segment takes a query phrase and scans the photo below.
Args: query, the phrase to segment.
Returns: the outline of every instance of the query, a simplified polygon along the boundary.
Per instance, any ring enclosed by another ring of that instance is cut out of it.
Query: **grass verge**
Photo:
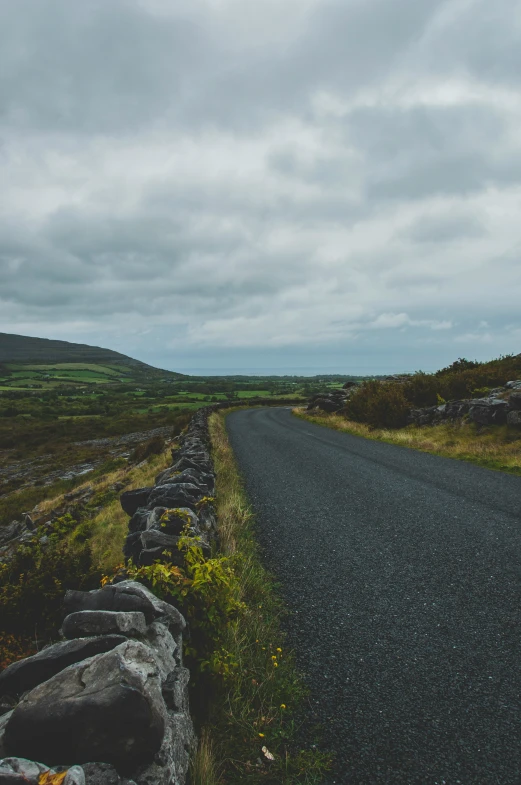
[[[310,785],[319,783],[330,764],[329,756],[315,747],[316,740],[308,730],[302,734],[301,718],[307,692],[290,654],[286,652],[280,623],[283,610],[273,578],[262,565],[254,530],[253,516],[226,432],[224,413],[216,412],[209,417],[216,477],[216,501],[222,549],[235,573],[242,610],[239,616],[226,625],[221,637],[221,655],[227,666],[221,669],[219,681],[213,683],[213,691],[201,736],[202,742],[194,762],[192,776],[194,785],[235,785],[246,783],[272,785]],[[306,744],[301,743],[305,734]]]
[[[297,408],[292,411],[298,417],[316,424],[373,440],[377,440],[442,456],[474,463],[483,467],[521,475],[521,431],[507,426],[478,426],[473,423],[459,422],[421,427],[413,426],[397,429],[373,428],[369,425],[348,420],[340,415],[314,412],[310,414],[303,409]]]

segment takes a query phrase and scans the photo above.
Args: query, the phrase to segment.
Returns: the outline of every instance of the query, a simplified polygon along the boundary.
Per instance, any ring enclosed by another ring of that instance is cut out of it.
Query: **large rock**
[[[122,508],[129,516],[133,516],[139,508],[147,506],[150,494],[153,489],[150,487],[145,487],[143,488],[137,489],[124,492],[120,497],[120,501]]]
[[[180,612],[172,605],[157,598],[152,592],[139,582],[130,580],[126,580],[116,584],[116,590],[132,594],[148,599],[152,605],[156,616],[156,620],[163,622],[170,630],[174,635],[183,631],[186,626],[186,621]]]
[[[167,548],[173,551],[178,551],[179,536],[175,536],[169,535],[160,530],[155,529],[151,529],[141,533],[141,538],[144,549],[149,548],[160,547]]]
[[[64,606],[67,614],[83,611],[102,610],[124,612],[140,612],[144,614],[148,625],[155,619],[154,609],[149,600],[123,591],[112,585],[106,585],[102,589],[94,590],[90,592],[69,590],[65,593]]]
[[[140,530],[128,534],[123,547],[123,555],[126,561],[132,560],[135,564],[142,549],[141,534]]]
[[[127,641],[111,651],[71,666],[31,691],[21,700],[8,721],[5,733],[5,745],[9,755],[42,761],[48,765],[79,763],[102,761],[114,765],[119,773],[127,774],[137,767],[151,763],[162,745],[167,721],[166,710],[161,692],[161,678],[156,658],[150,648],[138,641]]]
[[[161,473],[156,479],[156,486],[171,484],[193,484],[206,495],[211,495],[214,491],[214,483],[211,475],[201,471],[193,469],[186,469],[181,472],[177,472],[172,469],[168,469]]]
[[[209,459],[208,460],[201,458],[197,459],[184,455],[182,456],[176,456],[172,469],[180,472],[186,469],[191,469],[203,471],[206,473],[212,473],[212,465]]]
[[[141,531],[146,528],[149,510],[145,508],[138,508],[130,520],[128,524],[128,531],[132,533],[132,532]]]
[[[198,533],[199,529],[199,521],[198,516],[192,509],[185,507],[180,507],[168,508],[163,507],[159,508],[155,508],[150,515],[147,524],[147,530],[156,530],[161,531],[171,536],[180,536],[187,527],[190,533]]]
[[[120,777],[116,769],[110,764],[98,762],[91,762],[81,765],[85,776],[85,785],[135,785],[132,780],[125,779]]]
[[[508,403],[502,399],[494,398],[486,398],[484,399],[475,399],[471,401],[468,415],[470,420],[478,424],[488,425],[493,424],[504,424],[507,419]]]
[[[509,406],[513,409],[517,410],[521,410],[521,390],[519,391],[515,391],[511,393],[509,400]]]
[[[508,411],[507,420],[507,424],[513,426],[521,426],[521,410],[514,410],[509,412]]]
[[[39,785],[43,775],[54,775],[56,772],[44,764],[16,757],[11,757],[0,760],[0,785]],[[79,766],[73,766],[66,772],[65,776],[61,782],[61,785],[86,785],[85,775],[83,769]]]
[[[197,503],[204,495],[201,490],[191,483],[172,483],[159,486],[155,488],[150,495],[149,500],[149,505],[151,508],[160,506],[169,508],[180,507],[187,507],[191,509],[195,512]]]
[[[147,625],[144,614],[140,612],[98,611],[85,610],[70,614],[63,620],[62,633],[66,638],[80,638],[90,635],[97,635],[118,634],[128,636],[139,636],[145,634]]]
[[[47,647],[35,655],[26,658],[12,664],[0,673],[0,695],[6,695],[15,696],[32,689],[71,665],[91,657],[111,650],[125,641],[124,637],[120,635],[105,635],[100,637],[84,638],[57,643]]]

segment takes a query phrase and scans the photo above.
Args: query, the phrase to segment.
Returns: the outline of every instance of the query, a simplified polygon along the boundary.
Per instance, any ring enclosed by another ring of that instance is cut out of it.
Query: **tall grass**
[[[394,444],[455,459],[468,461],[484,467],[521,475],[521,431],[518,429],[494,425],[485,427],[465,422],[448,423],[429,426],[409,426],[399,429],[371,428],[368,424],[351,421],[340,415],[314,412],[309,414],[305,409],[297,408],[292,411],[296,416],[314,423],[370,439],[383,441]]]
[[[277,594],[274,579],[262,564],[255,535],[253,516],[226,432],[224,413],[213,413],[209,421],[216,478],[216,500],[221,548],[228,556],[238,579],[240,598],[244,605],[244,612],[223,631],[222,650],[231,666],[212,696],[207,712],[202,744],[194,762],[194,771],[199,773],[195,783],[236,785],[264,783],[268,785],[290,785],[319,783],[329,764],[328,755],[306,745],[299,739],[300,713],[306,692],[291,655],[286,651],[281,626],[283,607]],[[201,779],[200,771],[208,771],[207,780]]]

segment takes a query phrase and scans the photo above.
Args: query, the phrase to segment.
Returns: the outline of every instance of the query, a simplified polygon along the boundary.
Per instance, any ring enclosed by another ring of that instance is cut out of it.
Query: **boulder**
[[[521,390],[521,380],[510,380],[512,381],[508,381],[505,385],[505,388],[509,389],[520,390]]]
[[[508,401],[510,408],[517,410],[521,410],[521,390],[512,392]]]
[[[127,535],[123,549],[123,555],[126,561],[132,559],[132,561],[136,562],[142,549],[141,534],[140,530]]]
[[[175,507],[170,509],[164,508],[155,508],[149,517],[147,525],[147,530],[159,530],[171,536],[177,536],[181,535],[187,526],[191,532],[196,533],[199,531],[199,521],[198,517],[194,511],[186,507]]]
[[[195,512],[197,503],[204,495],[196,486],[190,483],[182,483],[178,484],[167,484],[156,487],[150,495],[149,506],[154,507],[161,506],[169,508],[180,507],[187,507],[191,509]]]
[[[111,650],[125,641],[124,637],[120,635],[106,635],[99,637],[83,638],[57,643],[47,647],[38,653],[10,665],[0,673],[0,695],[6,695],[15,696],[32,689],[72,664],[79,662],[91,657]]]
[[[167,562],[171,563],[170,552],[162,546],[157,546],[141,550],[137,562],[138,565],[143,567],[150,566],[158,562],[166,563]]]
[[[135,785],[134,781],[120,777],[116,769],[110,764],[98,762],[91,762],[81,765],[85,776],[85,785]]]
[[[181,472],[174,472],[170,470],[163,471],[156,479],[156,486],[171,484],[191,484],[195,486],[206,495],[211,495],[214,490],[213,478],[209,474],[193,469],[186,469]]]
[[[211,461],[201,460],[195,460],[194,458],[184,455],[182,456],[176,456],[172,469],[176,471],[182,471],[190,468],[207,473],[211,473],[212,469]]]
[[[174,551],[178,550],[177,546],[179,541],[179,537],[169,535],[158,529],[151,529],[141,533],[141,537],[143,548],[147,549],[148,548],[159,547],[166,548]]]
[[[145,508],[138,508],[130,520],[128,524],[128,531],[132,533],[137,531],[141,531],[146,528],[149,511]]]
[[[116,584],[116,590],[147,598],[152,605],[156,616],[156,620],[161,621],[165,624],[174,635],[183,631],[186,626],[185,620],[181,613],[172,605],[157,598],[152,592],[139,582],[130,580],[126,580]]]
[[[134,515],[138,509],[147,506],[150,494],[153,489],[150,487],[146,487],[142,488],[124,492],[120,497],[121,508],[130,516],[134,516]]]
[[[65,595],[64,606],[67,614],[83,611],[97,611],[140,612],[144,614],[148,625],[154,620],[155,616],[153,607],[149,601],[142,597],[120,591],[114,585],[106,585],[102,589],[94,590],[89,592],[68,590]]]
[[[20,702],[10,717],[5,730],[5,744],[8,754],[41,761],[49,765],[102,761],[114,765],[120,774],[127,774],[139,766],[149,764],[162,746],[167,718],[161,691],[161,681],[155,656],[150,648],[137,641],[127,641],[111,651],[71,666],[29,692]]]
[[[54,775],[56,772],[43,764],[16,757],[11,757],[0,760],[0,781],[1,785],[39,785],[43,775]],[[79,766],[72,766],[66,773],[60,785],[86,785],[85,775],[83,769]]]
[[[478,424],[488,425],[491,424],[504,424],[507,419],[508,403],[502,399],[494,398],[486,398],[484,399],[475,399],[470,402],[469,415],[470,420]]]
[[[521,410],[513,410],[507,413],[507,424],[511,426],[521,426]]]
[[[101,635],[116,634],[130,636],[145,635],[147,626],[144,614],[140,612],[97,611],[85,610],[70,614],[64,619],[61,632],[67,638],[79,638],[91,635]]]

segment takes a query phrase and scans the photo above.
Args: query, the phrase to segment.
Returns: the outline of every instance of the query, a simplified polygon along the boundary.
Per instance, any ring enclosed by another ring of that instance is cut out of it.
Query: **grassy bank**
[[[44,644],[56,639],[58,627],[62,619],[62,602],[65,589],[89,590],[98,587],[102,575],[113,572],[122,561],[122,550],[128,528],[128,517],[121,508],[119,498],[121,485],[128,489],[152,484],[157,473],[171,464],[170,449],[165,449],[136,466],[120,466],[104,475],[92,478],[77,489],[78,493],[92,489],[93,494],[88,503],[80,508],[68,508],[61,494],[45,500],[39,504],[40,514],[56,510],[60,511],[49,526],[40,526],[33,541],[19,547],[10,561],[0,565],[0,670],[19,658],[32,654]]]
[[[292,412],[297,416],[313,423],[366,438],[376,440],[473,463],[491,469],[521,475],[521,430],[505,426],[478,426],[472,423],[443,424],[423,427],[411,426],[395,429],[373,428],[367,424],[351,421],[340,415],[321,412],[308,413],[305,409],[296,408]]]
[[[254,521],[226,432],[224,413],[218,412],[210,417],[210,426],[216,475],[216,500],[222,549],[235,573],[242,610],[238,617],[225,626],[221,639],[222,656],[230,666],[222,669],[220,681],[215,685],[193,772],[193,785],[264,783],[268,785],[290,785],[319,783],[329,763],[328,756],[313,749],[310,743],[299,745],[299,716],[305,701],[305,690],[291,657],[286,651],[280,624],[283,608],[277,594],[273,578],[262,565],[254,530]]]

